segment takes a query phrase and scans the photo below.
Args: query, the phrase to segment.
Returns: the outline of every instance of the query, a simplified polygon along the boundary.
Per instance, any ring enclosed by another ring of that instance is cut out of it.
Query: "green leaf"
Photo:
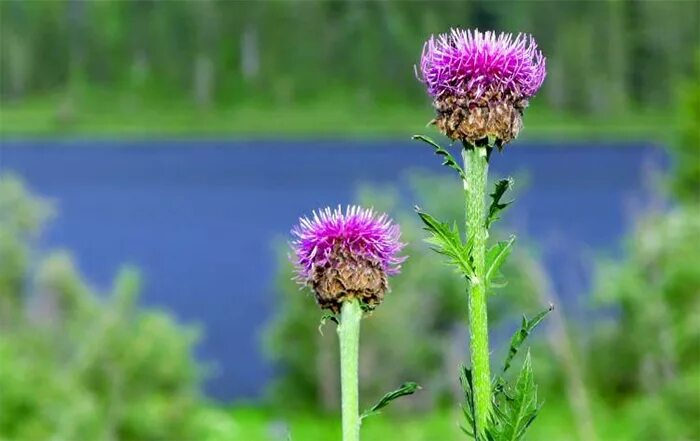
[[[471,369],[465,366],[462,366],[462,373],[460,377],[460,381],[465,394],[465,402],[462,408],[465,419],[467,423],[467,427],[461,425],[461,430],[468,436],[474,439],[477,439],[478,434],[476,426],[476,413],[474,400],[473,379],[473,375]]]
[[[504,366],[502,370],[502,374],[505,374],[508,369],[509,369],[514,358],[517,354],[521,346],[530,334],[541,322],[547,314],[553,310],[553,305],[550,305],[547,309],[539,313],[529,321],[525,315],[523,315],[520,329],[514,334],[511,340],[508,354],[504,363]]]
[[[489,425],[486,430],[487,438],[494,441],[517,441],[523,438],[526,430],[534,420],[541,407],[538,403],[537,394],[537,388],[534,382],[534,376],[532,370],[530,353],[528,352],[514,387],[505,386],[495,397],[493,409],[490,418]]]
[[[538,412],[539,408],[537,400],[537,388],[534,382],[534,376],[532,370],[530,353],[528,351],[515,387],[515,398],[511,407],[511,414],[510,422],[505,433],[504,441],[515,441],[522,438],[525,431],[535,418]]]
[[[432,245],[434,250],[439,253],[449,257],[451,263],[457,266],[467,278],[472,279],[474,276],[474,272],[469,255],[469,249],[462,242],[459,231],[455,223],[451,228],[448,224],[440,222],[430,215],[422,211],[416,207],[417,212],[424,224],[426,230],[432,233],[432,236],[425,241]]]
[[[515,240],[515,236],[511,236],[509,240],[499,242],[487,250],[485,258],[486,264],[485,283],[487,288],[494,279],[499,273],[499,270],[505,260],[512,251],[512,246]]]
[[[514,183],[513,179],[509,177],[510,178],[499,180],[496,184],[494,192],[490,194],[492,201],[489,208],[486,223],[486,229],[490,228],[491,224],[500,218],[500,212],[513,202],[512,201],[506,202],[501,202],[501,200],[508,189],[512,188]]]
[[[539,313],[530,320],[523,316],[521,327],[512,337],[508,354],[506,358],[502,372],[493,379],[493,406],[486,432],[487,440],[492,441],[516,441],[522,439],[526,430],[535,418],[540,408],[537,399],[537,389],[534,383],[529,350],[514,386],[510,384],[503,378],[523,343],[534,329],[554,307],[551,306]]]
[[[406,382],[397,389],[384,395],[374,406],[361,414],[361,419],[380,413],[380,410],[387,406],[393,401],[403,396],[411,395],[422,388],[421,386],[414,382]]]
[[[430,138],[423,135],[415,135],[411,138],[415,140],[420,140],[432,146],[435,150],[435,154],[443,157],[444,159],[442,165],[452,168],[457,171],[460,177],[463,181],[466,180],[466,176],[463,170],[459,164],[455,159],[449,152],[434,141]]]

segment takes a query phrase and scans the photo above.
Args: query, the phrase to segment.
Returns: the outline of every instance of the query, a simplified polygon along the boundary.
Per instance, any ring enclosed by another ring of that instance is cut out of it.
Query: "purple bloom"
[[[396,255],[405,246],[400,241],[400,228],[390,220],[386,214],[377,215],[372,209],[366,209],[356,206],[348,206],[344,213],[339,206],[333,211],[328,207],[313,213],[313,218],[302,217],[298,226],[292,228],[292,234],[297,237],[292,243],[297,265],[299,279],[307,279],[315,266],[322,266],[327,263],[336,248],[343,248],[354,255],[379,263],[383,270],[390,275],[399,273],[400,265],[405,259]]]
[[[522,126],[522,116],[530,98],[540,89],[546,74],[545,59],[532,37],[524,34],[518,34],[515,38],[510,34],[454,29],[449,33],[433,36],[425,43],[420,62],[421,80],[426,86],[428,93],[432,96],[437,115],[432,122],[449,138],[473,145],[489,142],[500,148],[517,137]]]
[[[293,240],[291,244],[293,251],[293,258],[297,271],[297,279],[302,283],[313,288],[320,306],[337,311],[343,301],[354,298],[359,299],[371,306],[379,303],[387,289],[387,275],[397,274],[405,257],[397,256],[404,244],[400,242],[400,228],[388,218],[386,214],[376,214],[372,209],[365,209],[355,206],[350,206],[344,211],[339,207],[334,210],[327,208],[314,212],[312,218],[302,217],[299,224],[292,229]]]
[[[420,66],[422,78],[430,95],[437,98],[446,94],[474,99],[496,95],[518,99],[526,99],[533,96],[543,83],[546,74],[545,59],[531,35],[519,34],[514,38],[512,34],[474,31],[470,30],[452,29],[450,33],[442,34],[436,38],[432,36],[424,45]]]

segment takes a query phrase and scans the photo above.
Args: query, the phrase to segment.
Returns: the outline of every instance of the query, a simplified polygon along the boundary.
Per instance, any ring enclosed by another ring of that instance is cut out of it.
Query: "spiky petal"
[[[539,89],[543,82],[546,74],[545,59],[532,36],[520,33],[515,37],[511,34],[487,31],[483,33],[477,30],[452,29],[449,33],[433,36],[425,43],[421,59],[421,67],[422,81],[426,84],[429,95],[437,97],[447,94],[475,99],[495,93],[520,99],[532,97]]]
[[[387,276],[398,273],[405,258],[398,255],[404,244],[400,242],[400,227],[391,221],[386,214],[378,214],[370,209],[365,209],[355,206],[349,206],[343,211],[339,206],[334,210],[327,208],[314,212],[311,218],[302,217],[298,225],[292,229],[293,240],[291,244],[299,282],[312,288],[321,307],[337,311],[344,300],[356,298],[371,306],[380,303],[388,287]]]

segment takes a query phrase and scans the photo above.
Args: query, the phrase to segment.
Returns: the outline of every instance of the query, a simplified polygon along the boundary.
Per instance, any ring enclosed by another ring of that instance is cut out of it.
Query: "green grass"
[[[316,416],[310,413],[296,413],[280,416],[271,411],[253,407],[237,407],[232,410],[236,436],[234,440],[278,441],[287,440],[289,435],[292,441],[327,441],[340,440],[340,426],[336,416]],[[362,441],[466,441],[466,437],[459,428],[460,414],[458,409],[439,411],[423,415],[401,416],[386,414],[369,418],[362,424]],[[533,441],[579,441],[568,404],[561,402],[548,402],[531,428],[527,439]],[[600,441],[633,441],[631,417],[623,410],[617,413],[601,408],[596,413],[597,429]]]
[[[414,133],[423,131],[432,114],[427,99],[425,105],[359,104],[356,100],[340,94],[328,95],[323,99],[305,104],[278,106],[242,102],[233,107],[201,109],[193,107],[190,102],[140,99],[137,95],[91,90],[69,105],[58,95],[30,98],[17,102],[0,102],[0,135],[7,138],[88,136],[93,137],[224,137],[243,138],[260,137],[269,138],[348,137],[374,138],[381,137],[405,138]],[[565,114],[538,107],[536,99],[534,106],[526,112],[524,137],[546,140],[575,139],[632,139],[661,139],[673,123],[673,117],[659,112],[612,115],[603,115],[596,117]]]

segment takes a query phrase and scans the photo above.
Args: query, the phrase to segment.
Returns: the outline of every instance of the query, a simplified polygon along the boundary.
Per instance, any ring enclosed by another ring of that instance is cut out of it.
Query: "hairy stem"
[[[345,301],[342,306],[340,323],[338,329],[340,354],[342,409],[342,425],[343,441],[359,441],[360,422],[359,413],[358,368],[360,323],[362,316],[362,308],[357,300]]]
[[[474,383],[474,400],[476,415],[477,431],[483,435],[491,408],[491,381],[489,357],[487,306],[485,282],[485,253],[488,234],[485,224],[486,209],[485,198],[488,168],[487,147],[471,147],[463,149],[463,155],[466,178],[464,184],[466,199],[466,213],[467,235],[472,238],[473,242],[471,255],[475,276],[471,283],[469,298],[470,349]]]

